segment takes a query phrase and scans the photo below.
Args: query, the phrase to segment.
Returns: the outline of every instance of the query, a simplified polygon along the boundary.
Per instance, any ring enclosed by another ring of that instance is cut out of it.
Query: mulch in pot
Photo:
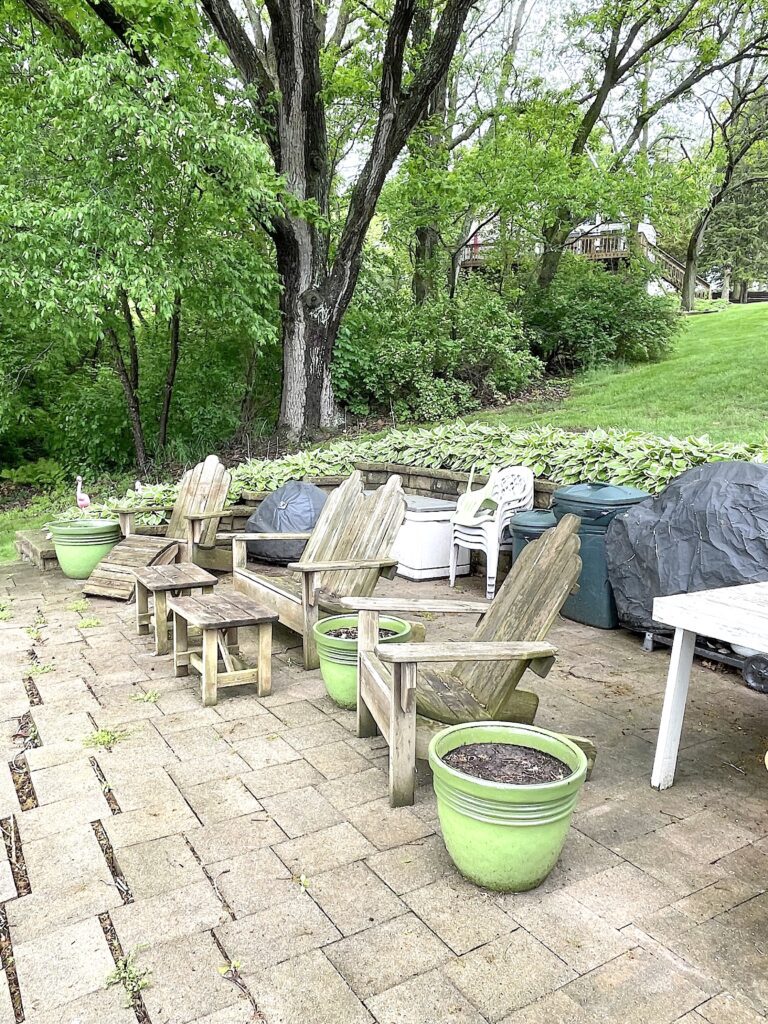
[[[442,757],[443,763],[465,774],[488,781],[510,784],[543,784],[561,780],[573,774],[572,769],[560,759],[548,753],[530,747],[509,743],[472,743],[455,748]]]
[[[324,636],[341,639],[358,640],[358,627],[340,627],[327,631]],[[384,639],[396,635],[396,631],[384,628],[379,628],[379,639]]]

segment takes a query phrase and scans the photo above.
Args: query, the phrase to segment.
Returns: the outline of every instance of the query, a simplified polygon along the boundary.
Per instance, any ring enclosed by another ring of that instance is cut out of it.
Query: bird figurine
[[[77,485],[76,500],[78,507],[82,510],[86,509],[91,505],[90,497],[82,491],[82,476],[77,476],[76,481]]]
[[[135,482],[135,486],[134,489],[136,494],[141,495],[143,491],[143,486],[140,480],[137,479]]]

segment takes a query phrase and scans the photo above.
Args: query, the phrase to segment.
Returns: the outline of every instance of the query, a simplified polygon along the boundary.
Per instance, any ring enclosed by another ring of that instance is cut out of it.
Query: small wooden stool
[[[271,691],[271,671],[272,623],[279,619],[276,614],[243,595],[229,591],[223,593],[171,598],[167,606],[173,617],[174,641],[174,665],[177,676],[187,675],[190,665],[202,676],[202,700],[204,707],[217,704],[217,686],[232,686],[256,682],[258,696],[268,696]],[[238,628],[255,625],[258,629],[258,659],[256,668],[246,666],[238,656]],[[202,632],[202,651],[189,650],[188,626],[198,626]]]
[[[154,612],[155,654],[162,655],[169,653],[169,617],[167,605],[167,597],[170,592],[174,596],[191,594],[193,590],[200,589],[203,594],[211,593],[219,579],[193,563],[178,563],[174,564],[135,568],[134,573],[136,580],[136,618],[137,632],[141,635],[148,634],[153,616],[149,611],[149,594],[153,594]]]

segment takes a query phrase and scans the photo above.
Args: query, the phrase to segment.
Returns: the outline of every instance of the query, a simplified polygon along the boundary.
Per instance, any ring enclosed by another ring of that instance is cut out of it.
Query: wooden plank
[[[390,717],[389,750],[389,793],[391,806],[406,806],[414,803],[416,772],[416,707],[415,700],[416,678],[416,665],[412,663],[395,665],[394,686],[389,703]]]
[[[522,659],[554,657],[558,649],[546,642],[477,642],[447,641],[440,643],[426,643],[382,644],[376,646],[375,651],[381,661],[388,664],[409,663],[450,662],[458,657],[463,661],[482,662],[504,661],[510,659]]]
[[[360,696],[368,709],[379,731],[389,743],[391,722],[390,717],[391,691],[391,676],[375,657],[370,655],[363,655],[360,660],[364,670],[361,682]]]
[[[339,598],[337,602],[339,606],[352,611],[373,610],[381,612],[411,612],[473,614],[486,614],[492,603],[487,600],[472,600],[415,598],[405,595],[401,597],[353,597]]]

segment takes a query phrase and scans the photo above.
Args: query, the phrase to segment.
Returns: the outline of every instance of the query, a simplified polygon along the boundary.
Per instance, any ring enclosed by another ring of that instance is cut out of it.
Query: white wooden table
[[[759,583],[658,598],[653,601],[653,620],[675,629],[673,645],[651,780],[651,786],[661,790],[673,784],[695,643],[697,634],[768,653],[768,583]]]

